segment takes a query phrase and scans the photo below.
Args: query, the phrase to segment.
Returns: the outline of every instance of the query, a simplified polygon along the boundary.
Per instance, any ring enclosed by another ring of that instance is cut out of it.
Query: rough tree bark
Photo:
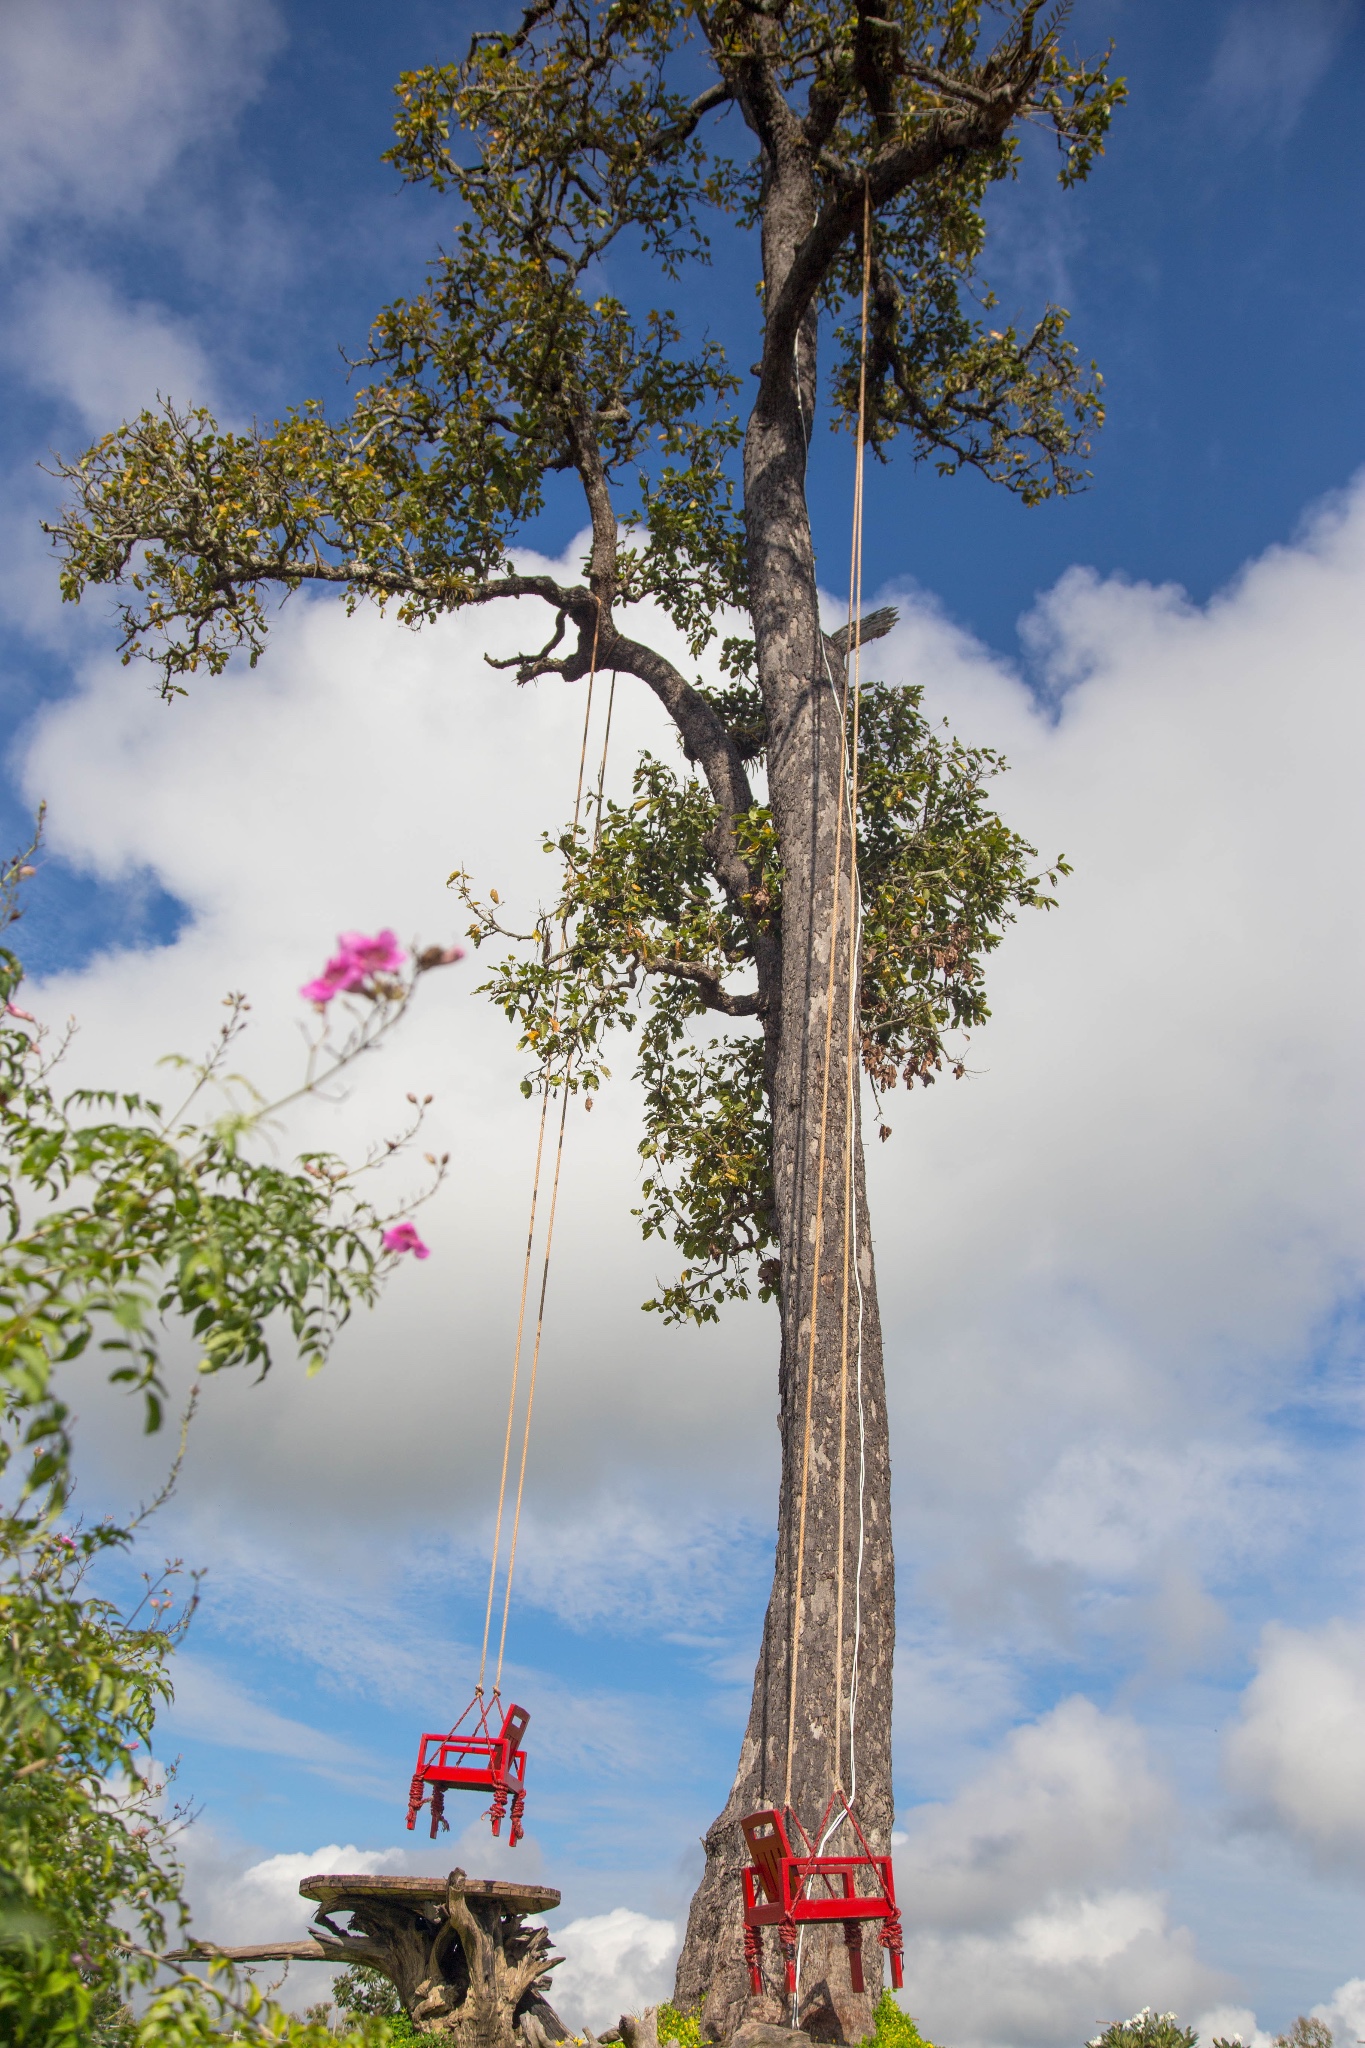
[[[846,787],[842,700],[844,646],[823,635],[805,490],[808,440],[816,393],[816,318],[806,312],[790,339],[770,322],[758,394],[745,441],[745,503],[752,616],[769,739],[768,779],[783,869],[781,960],[763,1012],[781,1267],[780,1432],[782,1460],[775,1567],[746,1734],[729,1800],[705,1836],[706,1870],[692,1904],[674,1994],[720,2036],[754,2008],[743,1961],[740,1868],[747,1856],[738,1822],[745,1812],[789,1798],[808,1830],[815,1831],[836,1783],[855,1795],[860,1823],[874,1853],[888,1850],[893,1812],[890,1741],[895,1617],[887,1426],[880,1323],[865,1195],[858,1076],[846,1082],[845,1045],[857,976],[848,941],[854,904],[850,838],[845,817],[835,919],[836,850]],[[763,257],[765,304],[777,309],[817,207],[809,144],[800,124],[757,64],[735,80],[739,102],[764,151]],[[798,2021],[815,2039],[859,2041],[870,2031],[883,1960],[875,1939],[864,1939],[865,1994],[853,1992],[841,1929],[807,1930],[801,1952]],[[762,2017],[789,2016],[776,1942],[768,1940]],[[843,1378],[845,1228],[857,1270],[848,1307],[851,1381]],[[795,1712],[789,1734],[799,1546],[803,1551]],[[850,1745],[847,1707],[857,1658],[857,1717]],[[845,1596],[838,1600],[841,1519]],[[811,1371],[809,1452],[806,1446],[807,1372]],[[804,1543],[801,1538],[803,1467],[807,1474]],[[856,1847],[839,1835],[828,1843],[832,1852]],[[815,1287],[817,1212],[822,1240]]]

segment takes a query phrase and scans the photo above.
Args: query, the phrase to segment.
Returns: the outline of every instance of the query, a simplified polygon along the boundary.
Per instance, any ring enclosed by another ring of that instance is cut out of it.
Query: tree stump
[[[524,1925],[527,1914],[547,1912],[559,1904],[561,1893],[551,1888],[469,1878],[457,1867],[446,1879],[331,1873],[305,1878],[300,1895],[317,1903],[309,1939],[243,1948],[221,1948],[202,1942],[191,1953],[220,1955],[234,1961],[313,1960],[339,1965],[365,1964],[392,1981],[405,2011],[422,2031],[469,2048],[542,2048],[542,2043],[567,2040],[567,2032],[545,1997],[551,1970],[564,1958],[550,1954],[550,1935],[545,1927]],[[338,1916],[349,1916],[349,1926],[338,1926]]]

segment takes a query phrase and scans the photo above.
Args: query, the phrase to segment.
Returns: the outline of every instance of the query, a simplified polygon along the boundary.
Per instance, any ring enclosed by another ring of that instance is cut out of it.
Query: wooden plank
[[[224,1959],[235,1962],[311,1960],[337,1961],[335,1951],[314,1939],[243,1947],[226,1947],[206,1942],[168,1953],[167,1961],[185,1961]]]
[[[306,1877],[298,1887],[302,1897],[326,1904],[331,1910],[344,1910],[343,1900],[382,1900],[444,1903],[451,1878],[441,1877],[394,1876],[375,1874],[324,1873]],[[550,1887],[523,1885],[501,1880],[469,1878],[458,1872],[453,1879],[457,1893],[476,1904],[485,1900],[513,1913],[539,1913],[551,1911],[561,1903],[561,1892]]]

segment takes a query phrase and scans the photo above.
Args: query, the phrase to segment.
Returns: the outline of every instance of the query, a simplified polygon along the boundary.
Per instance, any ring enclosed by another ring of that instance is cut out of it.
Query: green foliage
[[[176,1605],[177,1563],[149,1576],[131,1613],[93,1589],[92,1574],[127,1550],[155,1503],[127,1524],[64,1525],[72,1481],[69,1415],[53,1377],[93,1348],[107,1355],[111,1380],[143,1394],[149,1430],[161,1421],[160,1358],[166,1320],[189,1325],[204,1373],[244,1362],[268,1370],[267,1319],[282,1313],[302,1356],[316,1367],[354,1303],[373,1301],[388,1263],[379,1241],[383,1220],[356,1195],[350,1170],[327,1155],[307,1155],[296,1171],[253,1162],[245,1147],[270,1113],[223,1064],[242,1030],[247,1005],[236,996],[212,1053],[190,1069],[188,1097],[171,1116],[135,1094],[84,1090],[59,1097],[44,1033],[13,1001],[22,973],[14,954],[0,951],[0,1149],[7,1169],[0,1199],[0,1470],[18,1453],[21,1467],[0,1511],[0,2037],[17,2048],[177,2048],[224,2039],[313,2048],[336,2037],[279,2011],[217,1964],[206,1983],[173,1965],[174,1981],[153,1990],[167,1945],[187,1921],[173,1841],[187,1818],[151,1757],[156,1715],[173,1694],[168,1661],[193,1612],[194,1596]],[[373,1044],[405,1011],[415,980],[379,989],[343,1044],[315,1037],[303,1093]],[[24,854],[0,868],[0,929],[18,917],[18,887],[33,871]],[[360,2020],[345,2036],[356,2048],[390,2039],[380,2020]],[[199,1122],[190,1114],[211,1088],[223,1092],[224,1114]],[[135,1986],[149,1994],[138,2018],[127,2003]],[[448,957],[418,956],[417,974]]]
[[[670,2001],[666,2001],[657,2008],[657,2030],[659,2042],[674,2041],[681,2048],[707,2048],[706,2040],[702,2033],[699,2012],[685,2012]]]
[[[605,1075],[602,1041],[615,1026],[638,1032],[637,1072],[644,1091],[642,1226],[645,1235],[672,1239],[685,1262],[680,1275],[647,1305],[671,1319],[713,1320],[725,1300],[772,1293],[776,1280],[765,1048],[753,989],[735,988],[735,977],[753,968],[757,937],[781,934],[782,875],[770,813],[760,804],[733,826],[755,888],[739,906],[715,882],[708,849],[719,815],[705,784],[647,754],[638,762],[630,804],[604,803],[594,825],[544,842],[563,861],[564,891],[525,936],[510,931],[496,902],[478,903],[463,873],[451,878],[475,913],[473,943],[521,939],[483,987],[518,1027],[521,1046],[549,1068],[553,1085],[593,1090]],[[942,1071],[965,1072],[961,1035],[988,1018],[982,964],[1020,908],[1044,906],[1065,861],[1039,876],[1032,847],[1004,824],[988,802],[988,786],[1005,766],[998,753],[958,742],[923,716],[920,690],[871,683],[862,691],[859,720],[859,869],[863,914],[861,1002],[863,1067],[877,1089],[932,1084]],[[742,683],[710,697],[725,722],[760,756],[766,738],[758,692]],[[736,1021],[725,1036],[700,1036],[698,1019],[728,1014]]]
[[[179,1882],[167,1849],[182,1816],[166,1810],[161,1781],[148,1765],[155,1712],[171,1695],[166,1660],[187,1615],[172,1616],[166,1574],[149,1586],[139,1609],[128,1618],[83,1584],[100,1553],[127,1546],[132,1532],[103,1525],[68,1536],[41,1529],[0,1549],[0,2015],[35,2038],[80,2039],[101,1994],[102,2024],[117,2038],[117,2001],[124,1982],[119,1914],[144,1948],[164,1946],[168,1925],[180,1930]]]
[[[376,2016],[389,2017],[400,2014],[402,2010],[396,1989],[390,1980],[381,1972],[362,1964],[357,1964],[340,1972],[333,1980],[332,1995],[335,2004],[343,2011],[354,2016]]]
[[[135,2021],[127,2001],[134,1986],[151,1987],[159,1956],[187,1919],[173,1842],[187,1816],[166,1800],[166,1775],[151,1761],[156,1713],[172,1696],[169,1661],[194,1605],[173,1599],[174,1565],[151,1577],[131,1614],[90,1590],[89,1575],[101,1559],[130,1545],[135,1529],[107,1523],[65,1534],[49,1528],[24,1533],[19,1517],[0,1523],[0,2037],[17,2048],[174,2048],[223,2039],[311,2048],[337,2037],[271,2008],[250,1985],[242,1990],[223,1969],[206,1985],[183,1975],[157,1993]],[[357,2024],[344,2038],[378,2048],[389,2037],[377,2021]]]
[[[916,2020],[901,2009],[890,1989],[884,1989],[874,2013],[874,2032],[870,2038],[873,2048],[934,2048],[921,2034]]]
[[[1158,2013],[1146,2006],[1126,2021],[1113,2021],[1088,2043],[1088,2048],[1198,2048],[1196,2030],[1182,2027],[1175,2013]]]

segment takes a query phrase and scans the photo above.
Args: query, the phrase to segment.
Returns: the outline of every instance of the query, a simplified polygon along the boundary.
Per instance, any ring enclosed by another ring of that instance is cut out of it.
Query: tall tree
[[[270,596],[312,582],[395,607],[409,624],[496,599],[540,600],[554,621],[547,643],[509,663],[520,681],[609,669],[649,688],[675,723],[688,768],[642,758],[634,801],[565,836],[565,900],[490,984],[558,1084],[595,1086],[601,1033],[637,1023],[646,1098],[644,1228],[675,1238],[687,1263],[653,1306],[702,1320],[753,1286],[779,1301],[782,1469],[774,1582],[735,1785],[713,1828],[678,1973],[678,1995],[722,2028],[746,2002],[739,1924],[740,1814],[786,1794],[811,1826],[837,1780],[851,1790],[873,1847],[889,1842],[893,1592],[886,1409],[857,1089],[843,1084],[850,1037],[874,1086],[931,1081],[953,1059],[944,1035],[985,1017],[982,961],[1020,905],[1046,901],[1031,849],[991,811],[984,788],[999,762],[930,728],[912,691],[869,690],[861,707],[854,895],[845,661],[887,618],[822,631],[806,491],[821,346],[830,351],[829,410],[882,456],[899,434],[946,475],[970,467],[1030,503],[1073,488],[1101,405],[1051,305],[1027,330],[987,326],[995,300],[978,278],[988,188],[1015,173],[1025,124],[1056,139],[1064,186],[1087,176],[1121,92],[1104,65],[1064,53],[1059,11],[936,0],[534,0],[515,30],[476,35],[464,60],[403,76],[393,164],[451,198],[454,229],[421,294],[380,313],[349,416],[333,421],[312,401],[266,430],[224,434],[204,412],[145,414],[66,466],[75,501],[57,526],[66,592],[124,584],[124,652],[157,658],[168,694],[264,643]],[[727,217],[759,272],[757,361],[748,406],[719,346],[640,293],[608,289],[643,258],[666,286],[710,255],[708,227]],[[578,478],[592,532],[582,582],[519,569],[511,548],[557,472]],[[839,1945],[805,1951],[801,2011],[818,2032],[857,2039],[868,2029]],[[709,689],[629,628],[632,609],[652,599],[698,653],[719,633],[727,684]],[[478,908],[478,935],[495,936],[499,913]],[[866,256],[866,355],[858,311]]]

